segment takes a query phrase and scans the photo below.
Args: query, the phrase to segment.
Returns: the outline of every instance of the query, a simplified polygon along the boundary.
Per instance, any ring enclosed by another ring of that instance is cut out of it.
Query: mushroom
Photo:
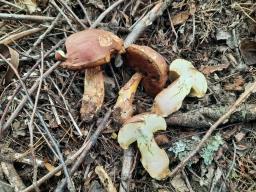
[[[169,69],[169,78],[174,82],[166,88],[161,91],[155,98],[152,108],[152,112],[162,116],[166,117],[176,111],[179,110],[185,97],[188,95],[192,97],[196,97],[201,98],[206,94],[207,88],[207,82],[205,76],[194,67],[191,62],[183,59],[176,59],[170,64]]]
[[[166,123],[164,118],[156,114],[144,113],[145,114],[140,114],[132,117],[128,120],[125,123],[118,133],[118,142],[123,149],[127,149],[133,142],[137,141],[137,145],[141,153],[141,162],[143,166],[153,179],[154,178],[160,180],[164,179],[169,176],[170,172],[169,167],[169,159],[165,151],[158,146],[154,139],[153,133],[160,130],[166,130]]]
[[[168,77],[167,73],[168,71],[168,67],[164,59],[161,55],[151,48],[147,46],[141,46],[133,44],[126,49],[125,58],[125,64],[132,68],[133,70],[137,71],[132,77],[124,86],[119,92],[119,96],[116,103],[114,107],[114,116],[117,121],[123,123],[132,116],[133,110],[132,102],[138,85],[142,78],[142,84],[145,90],[149,95],[154,96],[161,91],[164,87]]]
[[[75,33],[68,37],[65,43],[67,52],[66,56],[62,51],[57,51],[55,56],[57,60],[63,61],[61,65],[64,68],[71,70],[85,70],[84,91],[81,110],[80,109],[81,118],[86,121],[90,121],[102,106],[104,98],[104,80],[103,73],[100,66],[109,62],[112,56],[116,54],[124,53],[123,40],[118,37],[110,32],[98,29],[88,29],[83,31]]]

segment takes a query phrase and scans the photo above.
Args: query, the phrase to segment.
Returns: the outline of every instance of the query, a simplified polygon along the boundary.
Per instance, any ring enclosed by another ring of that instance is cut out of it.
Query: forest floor
[[[70,180],[68,189],[72,192],[72,181],[77,191],[116,191],[108,188],[112,180],[113,186],[119,192],[123,159],[123,150],[119,145],[116,137],[121,126],[115,123],[110,112],[116,101],[119,90],[129,79],[135,71],[124,64],[116,67],[114,57],[109,64],[103,66],[105,82],[105,91],[104,104],[92,121],[87,122],[80,118],[80,110],[84,87],[84,73],[80,71],[70,71],[60,67],[54,56],[57,49],[65,50],[65,39],[72,34],[90,27],[115,2],[120,3],[112,9],[94,25],[98,28],[110,31],[125,40],[142,18],[156,6],[163,6],[162,2],[166,4],[162,14],[157,15],[153,22],[146,23],[138,37],[134,39],[134,43],[151,47],[164,57],[168,65],[175,59],[180,58],[190,61],[207,78],[208,88],[206,95],[201,99],[186,97],[180,110],[166,118],[167,130],[157,132],[154,137],[158,145],[166,151],[170,160],[169,166],[171,171],[193,151],[212,125],[228,111],[236,101],[255,81],[256,67],[256,2],[248,0],[231,1],[213,0],[194,1],[182,0],[173,1],[141,0],[90,0],[86,1],[80,0],[45,0],[35,1],[31,0],[9,1],[0,0],[0,155],[0,191],[67,191],[66,186],[61,186],[61,181]],[[251,90],[245,97],[245,101],[239,103],[231,116],[223,120],[204,142],[202,148],[173,176],[162,181],[158,181],[150,177],[140,162],[140,154],[136,144],[132,145],[134,152],[131,164],[130,178],[123,182],[129,186],[128,191],[152,191],[165,192],[169,191],[192,192],[256,191],[256,94]],[[134,115],[150,111],[154,98],[148,95],[141,84],[134,98]],[[103,185],[95,171],[97,166],[102,166],[110,179]],[[10,68],[11,63],[17,70]],[[171,83],[168,79],[166,86]]]

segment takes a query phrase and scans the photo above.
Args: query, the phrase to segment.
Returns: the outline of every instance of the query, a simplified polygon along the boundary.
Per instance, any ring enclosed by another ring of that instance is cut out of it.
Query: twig
[[[90,138],[86,144],[86,148],[84,149],[83,150],[81,154],[77,159],[73,165],[70,171],[70,174],[73,175],[78,168],[84,161],[85,158],[87,154],[91,148],[93,146],[94,146],[100,134],[106,126],[107,123],[112,111],[109,109],[107,113],[105,115],[99,126],[97,128],[93,135]],[[55,191],[55,192],[59,192],[63,191],[63,190],[66,185],[66,179],[64,179],[63,181],[62,179],[60,186],[59,184]]]
[[[170,175],[170,177],[173,177],[179,170],[183,168],[192,157],[198,153],[203,146],[207,140],[211,135],[215,129],[227,119],[231,116],[230,115],[234,113],[240,104],[244,102],[250,95],[251,93],[255,91],[256,87],[256,81],[247,89],[246,89],[244,93],[240,95],[240,96],[236,101],[223,116],[220,117],[209,129],[194,150],[183,160],[173,169]]]
[[[25,186],[23,182],[18,174],[15,169],[13,165],[14,164],[3,162],[2,161],[0,165],[2,166],[2,168],[4,173],[12,187],[14,187],[15,192],[19,192],[24,189],[25,189]]]
[[[70,27],[73,31],[77,32],[77,31],[73,26],[69,19],[62,10],[55,2],[54,0],[50,0],[50,3],[56,8],[59,13],[61,13],[61,14],[65,19]]]
[[[4,39],[0,41],[0,44],[4,44],[7,45],[11,44],[16,41],[24,37],[31,35],[40,31],[44,29],[45,28],[32,28],[34,29],[30,29],[26,31],[23,31],[19,33],[11,35]]]
[[[110,6],[102,13],[100,15],[94,22],[91,26],[91,28],[96,28],[97,25],[103,20],[105,16],[117,6],[121,3],[125,1],[126,0],[119,0],[117,1]]]
[[[33,165],[33,159],[29,158],[31,157],[26,157],[27,154],[24,155],[24,154],[19,153],[11,151],[1,151],[0,154],[0,161],[8,162],[10,163],[17,162],[26,164],[31,165]],[[45,167],[44,161],[40,159],[37,159],[36,157],[35,162],[37,166],[42,168]],[[0,178],[1,180],[1,176]]]
[[[0,121],[0,138],[1,136],[1,132],[3,129],[3,125],[5,117],[7,114],[9,107],[10,106],[12,101],[16,95],[19,91],[21,87],[21,85],[19,85],[14,91],[14,92],[11,98],[7,104],[5,108],[1,118]],[[39,59],[35,64],[26,74],[22,79],[22,81],[25,81],[36,68],[41,62],[41,59]],[[48,51],[44,54],[44,59],[48,56],[57,48],[64,42],[64,39],[60,41]],[[49,74],[45,76],[45,77],[49,75],[60,63],[59,61],[58,64],[56,62],[56,67],[55,67],[49,71]],[[21,109],[20,109],[14,117],[10,122],[11,123],[7,126],[8,128],[14,119],[18,114]],[[35,85],[35,87],[33,91],[31,89],[32,93],[36,88],[39,85]],[[26,103],[22,104],[24,105]],[[33,85],[31,88],[32,89]],[[23,107],[22,105],[21,108]],[[25,102],[27,101],[23,101]]]
[[[189,192],[194,192],[194,190],[193,190],[188,178],[185,171],[184,170],[183,168],[182,173],[183,177],[185,178],[185,182],[187,186],[187,187],[189,190]]]
[[[62,154],[55,140],[51,134],[48,128],[47,127],[46,123],[44,122],[43,118],[39,113],[35,111],[35,113],[39,119],[42,124],[44,128],[56,151],[58,155],[57,157],[61,163],[62,165],[63,163],[63,168],[65,175],[67,179],[68,185],[71,192],[75,191],[75,189],[72,181],[67,170],[67,168],[64,162],[64,159]],[[6,62],[11,68],[13,70],[26,94],[28,100],[31,106],[32,109],[33,107],[33,103],[29,93],[24,83],[21,79],[15,67],[8,61],[6,59],[1,53],[0,56],[3,60],[7,61]],[[37,86],[43,80],[43,74],[39,79],[38,83]]]
[[[134,156],[134,152],[132,148],[127,149],[129,150],[124,150],[123,161],[121,176],[121,181],[120,183],[119,192],[125,192],[129,191],[129,180],[131,177],[131,169],[133,162]]]
[[[85,8],[80,0],[77,0],[78,3],[82,9],[85,15],[85,17],[90,26],[91,26],[91,21],[89,17]]]
[[[79,135],[82,136],[83,134],[82,135],[81,131],[73,117],[73,116],[70,111],[70,108],[67,102],[67,101],[61,92],[59,88],[55,82],[54,82],[52,78],[50,78],[54,86],[58,92],[59,95],[61,96],[64,103],[65,107],[72,122]]]
[[[30,139],[30,146],[31,152],[33,163],[33,184],[38,192],[39,190],[39,189],[36,183],[37,179],[37,167],[35,154],[34,149],[34,145],[33,136],[34,138],[33,132],[34,128],[33,123],[37,107],[38,102],[41,89],[42,82],[42,78],[41,78],[40,78],[38,89],[35,100],[33,110],[32,112],[30,121],[28,127],[29,127]],[[40,71],[41,77],[42,77],[43,73],[44,60],[43,59],[43,45],[41,45],[41,67]]]
[[[52,21],[56,18],[54,17],[42,16],[34,15],[30,15],[14,14],[0,13],[0,19],[11,20],[15,20],[19,21],[22,20],[26,20],[38,22],[43,22]]]
[[[76,15],[72,10],[67,4],[67,3],[62,0],[58,0],[71,14],[75,19],[79,25],[80,24],[85,30],[87,28]]]
[[[0,2],[4,3],[8,5],[16,8],[20,10],[23,10],[23,8],[17,5],[10,2],[4,0],[0,0]]]
[[[57,23],[61,17],[61,16],[60,12],[55,19],[50,26],[51,27],[48,27],[46,31],[41,35],[39,37],[35,43],[34,41],[34,43],[26,53],[28,55],[30,54],[32,50],[34,50],[35,47],[45,38],[48,33],[50,33]]]
[[[61,125],[61,121],[59,117],[58,113],[55,106],[54,107],[54,103],[49,94],[48,93],[48,97],[51,105],[52,111],[55,117],[56,121],[58,125]]]
[[[0,129],[0,137],[2,136],[2,132],[3,132],[11,125],[12,121],[16,118],[18,114],[21,110],[27,101],[28,100],[28,96],[24,96],[23,98],[17,107],[12,113],[5,124],[2,127],[2,129]],[[58,67],[61,62],[57,62],[43,74],[42,77],[39,77],[35,82],[32,87],[28,90],[29,95],[30,95],[35,91],[39,84],[41,78],[43,79],[44,79],[49,75],[50,75],[53,70]]]
[[[129,33],[124,42],[124,46],[127,47],[131,44],[136,41],[143,31],[155,21],[156,19],[157,18],[163,14],[164,10],[166,10],[169,5],[170,5],[172,1],[170,0],[166,0],[164,1],[159,3],[154,6],[153,9],[148,12],[134,27],[131,32],[132,33]],[[123,64],[122,59],[120,55],[119,55],[116,57],[115,64],[118,68],[119,67]]]
[[[224,114],[228,110],[229,106],[225,106],[213,105],[212,106],[199,108],[199,109],[192,110],[184,113],[183,112],[179,112],[175,113],[168,117],[166,119],[167,124],[171,126],[193,127],[200,128],[208,128]],[[249,122],[255,120],[256,120],[256,110],[255,112],[256,105],[254,104],[241,104],[236,110],[236,112],[229,117],[228,121],[225,121],[225,123]]]

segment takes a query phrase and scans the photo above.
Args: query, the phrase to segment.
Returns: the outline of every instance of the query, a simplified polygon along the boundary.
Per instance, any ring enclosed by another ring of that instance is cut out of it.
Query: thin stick
[[[26,20],[38,22],[45,22],[52,21],[56,18],[54,17],[41,16],[35,15],[30,15],[14,14],[0,13],[0,19],[11,20],[15,20],[19,21],[22,20]]]
[[[61,92],[59,88],[55,82],[54,82],[52,78],[50,78],[54,86],[57,90],[59,95],[61,96],[64,103],[65,107],[72,122],[75,128],[80,136],[84,136],[83,135],[79,127],[73,117],[73,116],[70,111],[70,108],[67,101]]]
[[[74,28],[69,19],[62,10],[55,2],[54,0],[50,0],[50,3],[56,8],[59,13],[61,13],[61,14],[65,19],[70,27],[73,31],[77,32],[78,31]]]
[[[78,3],[82,9],[85,15],[85,17],[91,27],[91,21],[89,17],[85,8],[80,0],[77,0]]]
[[[164,2],[161,2],[155,5],[152,10],[149,11],[134,27],[131,32],[132,33],[129,33],[124,42],[124,46],[127,47],[138,39],[142,32],[149,26],[159,17],[160,17],[167,8],[171,3],[173,1],[169,0],[165,0]],[[122,56],[118,55],[115,60],[115,66],[119,67],[121,66],[123,62],[121,57]]]
[[[50,27],[48,27],[46,31],[41,35],[39,37],[35,43],[34,41],[34,43],[26,53],[28,55],[30,54],[32,50],[34,50],[35,47],[45,38],[48,33],[50,33],[61,17],[61,13],[60,12],[52,23]]]
[[[17,107],[12,113],[5,124],[2,127],[2,129],[0,129],[0,137],[2,136],[1,134],[8,128],[21,110],[27,101],[28,100],[28,96],[27,95],[23,97],[23,98]],[[59,61],[58,61],[41,76],[43,77],[38,78],[33,85],[28,91],[29,96],[30,95],[35,91],[39,84],[41,78],[44,79],[49,75],[50,75],[53,70],[58,67],[61,62]]]
[[[55,140],[51,134],[48,128],[47,127],[46,123],[44,122],[43,118],[39,113],[35,111],[35,112],[43,126],[54,147],[58,155],[57,157],[59,160],[62,165],[63,163],[63,168],[65,175],[67,179],[68,185],[70,187],[70,191],[75,191],[75,189],[72,181],[67,170],[67,168],[64,162],[64,159],[62,154]],[[0,56],[3,60],[7,61],[6,62],[11,68],[14,72],[20,82],[20,83],[26,94],[28,100],[32,108],[33,108],[33,103],[29,93],[24,83],[21,79],[19,75],[19,74],[14,66],[8,61],[6,59],[1,53]],[[43,79],[43,74],[39,80],[37,85],[39,85],[40,81],[44,80]]]
[[[14,91],[14,92],[11,98],[7,104],[5,108],[1,118],[0,121],[0,138],[1,136],[1,132],[3,128],[3,125],[5,117],[7,114],[9,107],[10,106],[12,101],[16,95],[19,91],[21,87],[21,85],[19,85]],[[22,81],[25,81],[36,68],[40,63],[41,61],[40,57],[35,64],[26,74],[22,79]],[[64,39],[63,39],[54,46],[48,51],[44,54],[44,59],[52,53],[52,51],[53,51],[61,45],[64,41]],[[51,70],[54,70],[60,63],[60,61],[56,67]],[[15,117],[14,115],[14,118],[18,115],[19,111],[18,111],[16,115]],[[11,124],[14,119],[12,120],[11,120],[9,125]],[[23,106],[25,104],[24,102]],[[14,113],[16,110],[13,112]]]
[[[20,10],[23,10],[23,8],[17,5],[4,0],[0,0],[0,2],[4,3],[8,5],[16,8]]]
[[[97,128],[93,135],[90,138],[73,156],[69,159],[64,162],[66,163],[64,164],[69,165],[75,161],[75,163],[72,167],[71,172],[71,176],[73,172],[74,173],[84,160],[85,157],[89,151],[95,144],[97,140],[97,139],[106,126],[107,123],[111,114],[111,110],[109,110],[105,115],[99,126]],[[54,169],[43,177],[37,181],[38,186],[42,184],[46,181],[52,177],[63,168],[63,165],[60,165]],[[21,192],[28,192],[34,189],[34,187],[35,186],[31,185]],[[76,161],[74,160],[77,159]]]
[[[182,161],[173,169],[170,175],[170,177],[172,177],[185,166],[190,159],[198,153],[203,146],[207,140],[211,135],[215,129],[227,119],[231,116],[230,115],[234,113],[241,103],[243,103],[250,95],[250,94],[256,90],[256,80],[244,93],[240,95],[240,96],[236,101],[223,116],[218,119],[209,129],[194,150]]]
[[[80,24],[85,30],[87,28],[81,21],[77,16],[67,4],[67,3],[62,0],[58,0],[71,14],[75,19],[79,25]]]
[[[33,163],[33,184],[38,192],[39,190],[39,189],[36,183],[37,179],[37,171],[38,167],[37,167],[35,154],[34,149],[34,145],[33,136],[34,138],[33,132],[34,128],[33,123],[36,111],[39,98],[42,83],[42,79],[41,77],[40,79],[38,89],[35,100],[33,110],[32,112],[30,121],[28,127],[29,127],[30,139],[30,144],[31,152]],[[42,78],[43,73],[43,62],[44,64],[43,55],[43,45],[41,45],[41,66],[40,73]]]
[[[85,158],[87,154],[91,148],[93,146],[94,146],[100,134],[106,126],[107,123],[112,111],[109,109],[107,113],[105,115],[103,119],[97,129],[94,133],[90,138],[88,142],[87,141],[87,146],[83,151],[79,157],[77,159],[73,165],[70,171],[70,174],[73,175],[78,168],[84,161]],[[61,182],[61,184],[56,188],[55,192],[59,192],[63,191],[63,190],[66,185],[67,180],[65,179],[64,178]]]
[[[94,22],[91,26],[91,28],[96,28],[97,25],[104,19],[107,14],[120,4],[126,0],[118,0],[118,1],[114,3],[110,6],[102,13],[99,15],[99,16]]]
[[[34,29],[30,29],[26,31],[23,31],[19,33],[11,35],[4,39],[0,41],[0,44],[4,44],[7,45],[11,44],[20,39],[27,36],[31,35],[40,31],[44,29],[45,28],[32,28]]]

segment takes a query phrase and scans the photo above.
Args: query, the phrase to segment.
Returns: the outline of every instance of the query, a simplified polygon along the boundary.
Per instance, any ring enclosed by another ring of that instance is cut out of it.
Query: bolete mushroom
[[[125,50],[123,46],[123,40],[118,37],[112,33],[104,30],[96,29],[88,29],[83,31],[75,33],[68,37],[65,43],[67,53],[66,55],[61,51],[56,52],[55,56],[57,60],[61,60],[63,61],[61,65],[64,68],[71,70],[85,70],[84,91],[82,102],[82,106],[80,112],[82,120],[90,121],[93,117],[101,107],[103,103],[104,97],[104,80],[103,73],[100,66],[104,64],[108,63],[113,55],[123,53]]]
[[[125,64],[130,67],[134,70],[137,71],[132,77],[124,86],[119,92],[119,96],[116,103],[114,107],[114,116],[119,122],[123,123],[132,116],[133,110],[132,101],[133,103],[133,98],[139,83],[142,79],[142,84],[145,90],[149,95],[154,96],[161,91],[164,87],[168,77],[167,73],[168,71],[168,67],[164,59],[161,55],[151,48],[147,46],[143,46],[132,44],[126,49],[125,58]]]
[[[129,145],[133,143],[133,142],[137,142],[137,145],[141,153],[141,162],[143,166],[153,179],[161,180],[169,176],[170,172],[169,167],[169,159],[165,151],[158,146],[154,139],[153,133],[160,130],[166,130],[166,123],[164,118],[155,114],[145,113],[134,116],[125,122],[125,123],[118,133],[118,142],[123,149],[128,149]]]
[[[207,82],[205,76],[194,67],[191,62],[183,59],[176,59],[170,64],[169,69],[169,78],[174,82],[164,89],[155,97],[154,102],[152,108],[152,112],[160,115],[166,117],[176,111],[180,108],[184,99],[187,95],[200,98],[204,96],[207,90]]]

